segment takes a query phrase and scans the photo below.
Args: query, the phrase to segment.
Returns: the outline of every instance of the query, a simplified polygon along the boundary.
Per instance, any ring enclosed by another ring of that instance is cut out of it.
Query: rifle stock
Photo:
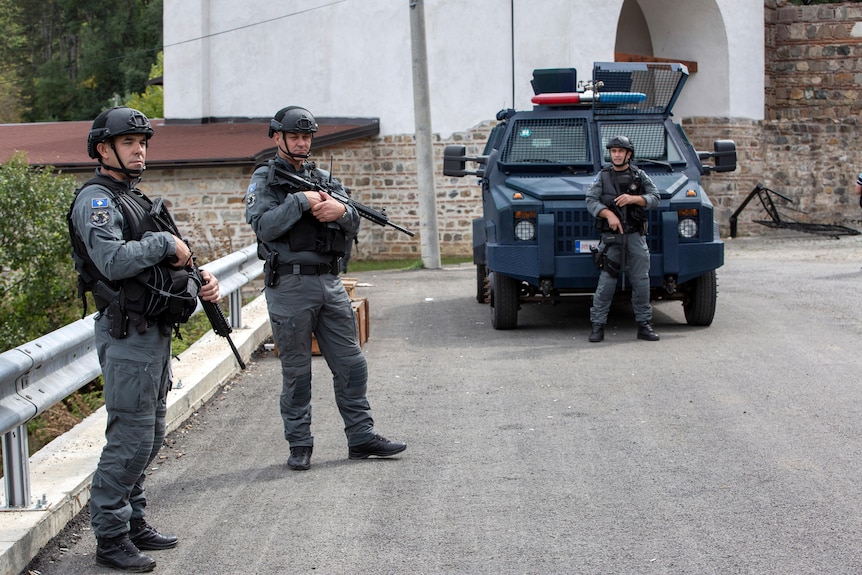
[[[267,183],[276,186],[286,186],[292,189],[302,191],[324,191],[344,205],[354,207],[361,217],[381,226],[389,226],[411,237],[416,234],[403,227],[391,222],[385,211],[379,212],[344,195],[337,189],[333,187],[328,187],[306,179],[299,175],[288,171],[279,166],[275,161],[271,165]]]

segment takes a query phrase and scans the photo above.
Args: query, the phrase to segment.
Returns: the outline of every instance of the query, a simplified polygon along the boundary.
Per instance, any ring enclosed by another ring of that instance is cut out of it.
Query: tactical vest
[[[91,258],[82,239],[75,229],[72,219],[72,212],[79,193],[88,186],[98,185],[107,189],[123,215],[124,221],[123,238],[127,241],[139,241],[146,232],[164,231],[150,212],[152,202],[131,185],[129,181],[118,181],[105,175],[99,174],[78,188],[67,215],[67,220],[72,246],[73,257],[78,277],[78,295],[82,298],[83,316],[87,313],[86,292],[92,292],[97,308],[103,313],[112,305],[119,307],[110,313],[123,315],[117,318],[118,325],[132,324],[139,333],[143,333],[153,324],[157,323],[169,333],[171,328],[178,329],[178,324],[187,322],[196,306],[196,294],[190,294],[190,271],[186,269],[177,269],[164,264],[151,267],[134,277],[118,281],[111,281],[101,273]],[[113,337],[125,337],[126,329],[118,327]]]
[[[625,193],[632,195],[642,195],[644,190],[642,180],[639,175],[638,170],[631,167],[622,172],[615,171],[612,166],[605,166],[600,173],[602,185],[602,191],[599,199],[602,204],[615,213],[623,224],[625,233],[639,232],[643,236],[646,232],[646,226],[647,220],[645,207],[630,204],[621,208],[614,203],[616,197]],[[596,226],[600,232],[607,232],[611,230],[606,218],[596,218]]]
[[[348,246],[348,240],[341,226],[333,222],[321,222],[314,217],[310,211],[304,211],[300,219],[282,236],[275,241],[287,243],[292,252],[310,251],[342,258],[345,254]],[[321,174],[313,167],[310,171],[310,179],[319,182]],[[290,194],[295,193],[300,190],[284,188],[278,189],[279,193]],[[272,171],[272,165],[277,160],[269,160],[268,167]]]

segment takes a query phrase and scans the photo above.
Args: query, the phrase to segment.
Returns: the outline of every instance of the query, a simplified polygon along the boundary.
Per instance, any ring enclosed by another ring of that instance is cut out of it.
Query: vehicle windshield
[[[583,118],[525,118],[512,121],[511,135],[501,148],[500,159],[505,164],[533,164],[588,165],[592,163],[591,148],[589,141],[588,121]],[[614,136],[626,136],[631,140],[635,150],[635,160],[674,163],[685,162],[684,156],[666,131],[664,123],[655,122],[632,123],[628,122],[609,122],[598,125],[604,163],[611,162],[605,145]]]
[[[610,162],[610,157],[608,151],[605,147],[608,141],[617,136],[625,136],[629,138],[635,150],[634,161],[643,160],[651,160],[661,162],[676,163],[685,161],[683,156],[666,130],[664,123],[602,123],[599,127],[602,148],[605,162]]]
[[[591,164],[588,130],[588,122],[583,118],[526,118],[513,121],[511,136],[502,149],[500,160],[507,164],[531,164],[542,163],[572,165],[570,164]]]

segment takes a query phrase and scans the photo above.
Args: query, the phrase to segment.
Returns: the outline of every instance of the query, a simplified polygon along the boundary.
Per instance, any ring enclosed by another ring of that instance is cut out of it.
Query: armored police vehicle
[[[710,326],[715,314],[717,290],[716,269],[723,265],[724,251],[710,201],[701,184],[701,175],[736,170],[736,146],[731,140],[716,140],[712,152],[697,152],[670,115],[689,74],[683,64],[645,63],[595,63],[591,82],[578,82],[575,68],[533,71],[533,110],[501,110],[482,156],[467,157],[465,145],[447,145],[444,154],[444,175],[453,176],[478,175],[483,197],[483,216],[473,221],[474,262],[477,267],[477,301],[490,303],[494,329],[515,329],[521,303],[532,301],[556,302],[564,295],[594,293],[599,275],[590,250],[598,244],[599,234],[585,204],[585,194],[599,171],[610,161],[605,145],[616,136],[628,136],[634,147],[634,164],[646,171],[661,193],[660,207],[649,211],[647,242],[651,255],[650,276],[651,300],[681,300],[688,325]],[[626,293],[625,274],[620,274],[620,293]],[[476,162],[476,170],[467,170],[466,162]],[[710,158],[714,165],[701,163]]]

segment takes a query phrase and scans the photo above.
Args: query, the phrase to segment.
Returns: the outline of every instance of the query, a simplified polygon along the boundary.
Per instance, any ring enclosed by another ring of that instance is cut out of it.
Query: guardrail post
[[[27,508],[30,504],[29,448],[28,441],[27,425],[23,424],[2,436],[2,455],[5,490],[7,498],[7,507],[11,509]]]
[[[231,327],[235,329],[240,329],[242,326],[242,303],[241,290],[237,290],[229,293],[229,314]]]

